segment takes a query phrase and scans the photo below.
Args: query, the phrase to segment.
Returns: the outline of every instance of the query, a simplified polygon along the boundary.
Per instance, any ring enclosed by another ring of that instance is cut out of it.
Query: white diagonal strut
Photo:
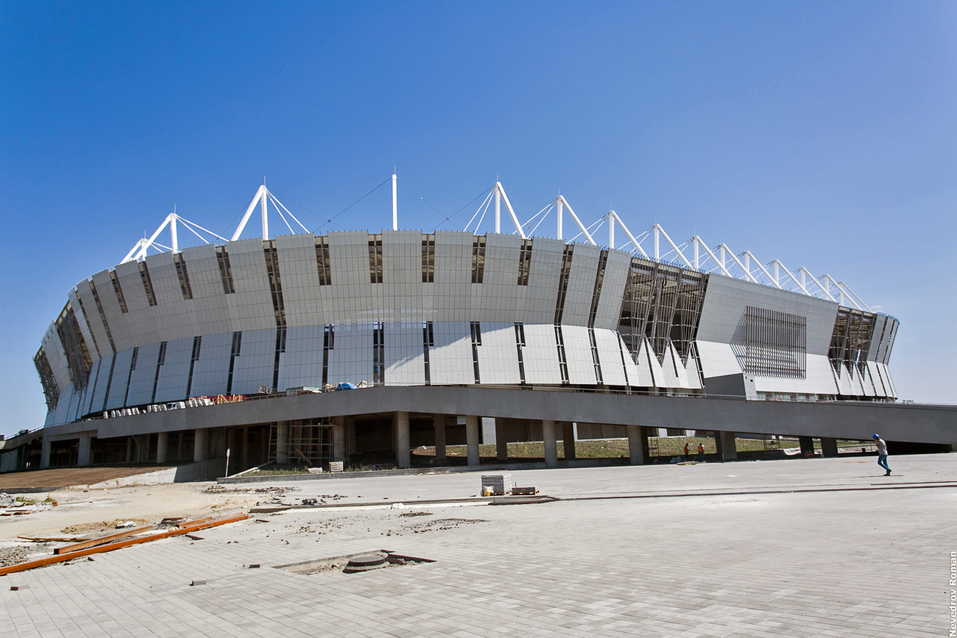
[[[565,198],[561,194],[556,198],[555,202],[567,209],[569,214],[570,214],[575,222],[590,244],[597,246],[597,244],[589,233]],[[561,212],[559,212],[559,216],[561,216]],[[561,211],[560,207],[559,211]]]

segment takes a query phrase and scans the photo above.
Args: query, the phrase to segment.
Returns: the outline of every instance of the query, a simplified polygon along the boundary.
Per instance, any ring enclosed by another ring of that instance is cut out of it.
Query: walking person
[[[891,470],[888,465],[887,460],[888,455],[886,442],[877,434],[873,434],[873,439],[878,451],[878,463],[886,472],[884,476],[888,476],[891,474]]]
[[[705,458],[705,454],[703,446],[700,442],[697,447],[698,457],[699,462],[704,462]]]

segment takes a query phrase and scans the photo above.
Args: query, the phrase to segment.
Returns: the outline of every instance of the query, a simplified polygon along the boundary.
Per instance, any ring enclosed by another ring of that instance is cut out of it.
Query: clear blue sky
[[[406,187],[449,216],[500,178],[516,208],[528,218],[561,192],[588,224],[613,206],[635,233],[659,221],[676,241],[698,234],[712,246],[719,243],[847,281],[870,306],[896,316],[903,322],[890,366],[901,398],[957,404],[957,308],[953,259],[957,208],[957,2],[543,3],[69,3],[5,1],[0,6],[0,209],[3,239],[0,320],[0,434],[40,425],[46,408],[31,357],[77,281],[119,262],[134,243],[172,210],[221,234],[227,233],[263,178],[311,230],[399,170],[401,227],[431,229],[445,220]],[[348,229],[380,230],[391,225],[390,193],[384,187],[335,221]],[[474,204],[442,227],[463,227]]]

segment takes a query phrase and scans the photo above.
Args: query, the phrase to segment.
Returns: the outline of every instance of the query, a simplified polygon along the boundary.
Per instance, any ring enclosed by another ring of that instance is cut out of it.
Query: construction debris
[[[110,543],[121,538],[124,538],[147,531],[151,531],[153,527],[150,525],[141,527],[128,529],[122,532],[83,542],[54,549],[54,555],[59,555],[79,551],[85,549]]]
[[[0,569],[0,576],[77,558],[93,554],[105,552],[159,539],[182,535],[201,530],[247,519],[247,514],[240,515],[214,521],[210,521],[187,527],[156,533],[146,536],[121,541],[78,551],[63,555],[57,555],[14,565]]]

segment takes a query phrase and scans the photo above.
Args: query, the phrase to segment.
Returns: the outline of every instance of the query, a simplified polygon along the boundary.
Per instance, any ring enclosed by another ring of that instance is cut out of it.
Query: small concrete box
[[[481,475],[482,487],[482,493],[485,494],[487,490],[494,494],[506,494],[510,493],[513,487],[513,483],[510,474],[506,473],[505,474]]]
[[[329,472],[343,472],[343,461],[334,461],[329,463]]]

